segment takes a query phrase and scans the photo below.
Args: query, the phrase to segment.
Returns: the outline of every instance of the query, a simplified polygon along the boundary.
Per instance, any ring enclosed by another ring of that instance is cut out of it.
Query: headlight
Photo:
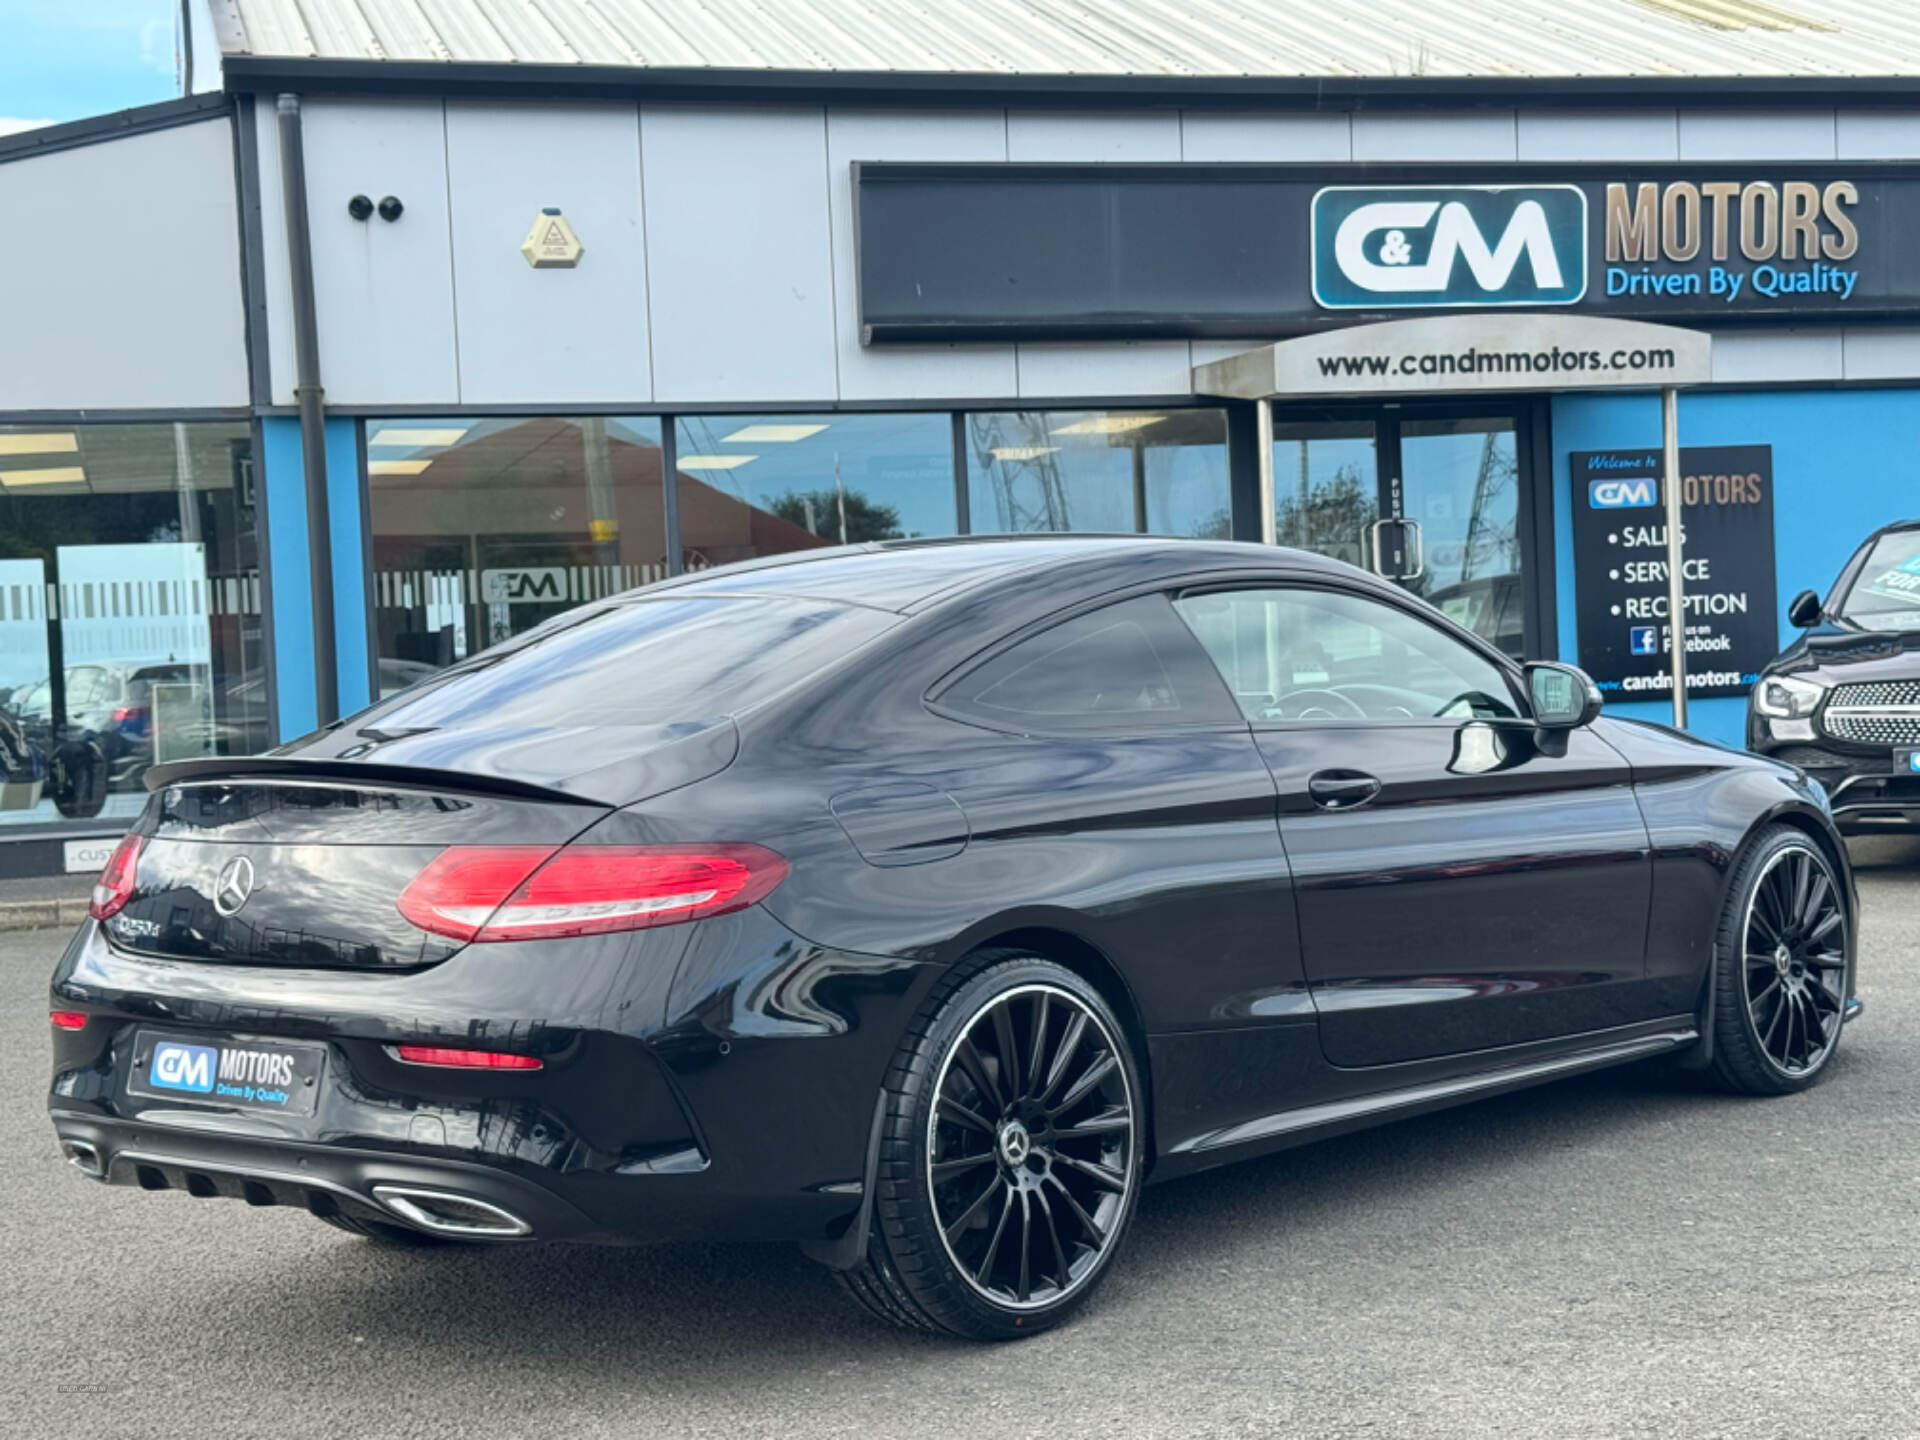
[[[1794,718],[1811,716],[1825,693],[1824,687],[1811,681],[1785,676],[1764,677],[1753,691],[1753,703],[1758,713],[1771,717]]]

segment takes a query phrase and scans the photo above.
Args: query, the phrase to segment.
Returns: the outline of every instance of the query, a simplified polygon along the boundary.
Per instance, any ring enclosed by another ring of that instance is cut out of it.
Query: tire
[[[1080,1309],[1111,1267],[1137,1206],[1145,1159],[1144,1093],[1124,1029],[1105,1000],[1081,976],[1022,951],[981,951],[942,981],[910,1027],[888,1072],[871,1231],[863,1263],[837,1275],[844,1289],[879,1318],[907,1327],[978,1340],[1014,1340],[1050,1329]]]
[[[1737,865],[1715,941],[1714,1032],[1713,1076],[1725,1089],[1749,1095],[1781,1095],[1806,1089],[1824,1077],[1838,1048],[1849,989],[1848,959],[1853,918],[1847,911],[1847,898],[1831,863],[1810,836],[1789,826],[1772,826],[1760,833]]]
[[[56,751],[49,764],[47,791],[60,815],[71,820],[96,817],[103,808],[107,793],[107,760],[101,748],[95,741],[68,743]]]
[[[431,1248],[464,1243],[449,1237],[436,1235],[406,1226],[368,1219],[343,1211],[314,1216],[323,1223],[382,1246],[413,1249]]]

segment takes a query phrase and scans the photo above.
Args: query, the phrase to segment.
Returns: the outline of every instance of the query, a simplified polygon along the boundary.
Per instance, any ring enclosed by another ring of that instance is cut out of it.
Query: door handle
[[[1381,790],[1381,783],[1375,776],[1352,770],[1323,770],[1312,775],[1307,782],[1308,793],[1314,804],[1326,810],[1343,810],[1355,808],[1373,799]]]

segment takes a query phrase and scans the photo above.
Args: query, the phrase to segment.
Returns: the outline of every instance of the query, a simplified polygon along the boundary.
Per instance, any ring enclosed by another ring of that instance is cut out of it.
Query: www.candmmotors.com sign
[[[1311,211],[1313,292],[1317,304],[1330,309],[1495,306],[1558,306],[1576,304],[1586,292],[1586,196],[1576,185],[1545,186],[1328,187],[1314,194]]]
[[[1756,165],[1415,166],[900,164],[856,164],[858,289],[862,335],[867,342],[1038,339],[1275,338],[1423,310],[1550,310],[1690,326],[1920,317],[1920,165],[1823,163]]]

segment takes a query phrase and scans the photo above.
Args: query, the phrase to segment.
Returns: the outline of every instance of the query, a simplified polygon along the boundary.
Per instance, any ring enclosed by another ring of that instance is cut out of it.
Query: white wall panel
[[[0,410],[245,406],[248,392],[232,125],[222,118],[0,163],[0,375]]]
[[[1716,333],[1713,338],[1713,380],[1715,384],[1837,381],[1843,377],[1842,335],[1839,329],[1797,330],[1770,328]]]
[[[1184,395],[1191,392],[1191,352],[1187,342],[1138,342],[1101,344],[1031,343],[1019,345],[1019,396],[1030,399],[1118,396],[1153,396]]]
[[[1920,329],[1862,327],[1846,329],[1843,335],[1844,376],[1848,381],[1920,380]]]
[[[1182,118],[1182,159],[1191,162],[1260,162],[1275,163],[1348,162],[1352,157],[1351,121],[1346,114],[1287,114],[1187,111]]]
[[[532,107],[448,102],[446,121],[461,401],[470,405],[514,403],[611,403],[651,400],[646,265],[641,199],[639,117],[635,106]],[[519,247],[544,206],[559,207],[586,249],[577,268],[533,269]]]
[[[328,404],[455,403],[459,398],[455,338],[444,114],[441,103],[313,100],[304,105],[303,131],[322,379]],[[271,316],[270,332],[279,336],[285,367],[275,362],[276,397],[292,400],[292,328],[284,236],[277,225],[267,253],[281,279],[268,292],[280,304]],[[399,221],[352,219],[346,205],[356,193],[375,201],[392,194],[405,208]],[[276,167],[272,189],[263,188],[263,208],[277,210],[281,204]],[[277,147],[270,104],[261,105],[269,120],[263,150]]]
[[[1131,162],[1176,161],[1181,158],[1181,117],[1178,111],[1109,112],[1013,111],[1007,114],[1008,159],[1012,161],[1057,162]]]
[[[1679,158],[1678,113],[1670,110],[1628,111],[1521,111],[1518,116],[1518,159],[1522,161],[1568,162],[1603,161],[1673,161]]]
[[[838,394],[825,113],[819,108],[768,108],[728,112],[708,108],[642,107],[641,135],[655,396],[661,401],[748,401],[776,403],[832,400]]]
[[[851,169],[855,161],[1004,161],[1007,157],[1006,117],[1003,111],[881,111],[831,109],[827,116],[827,148],[834,272],[835,329],[842,401],[989,398],[1012,396],[1016,391],[1014,348],[1010,345],[864,347],[860,344]]]
[[[1733,160],[1762,161],[1823,160],[1835,158],[1835,116],[1832,110],[1758,111],[1681,111],[1680,116],[1680,159],[1685,160]]]
[[[296,366],[291,303],[291,287],[279,163],[276,112],[272,97],[260,97],[254,108],[260,191],[261,264],[264,275],[264,303],[267,314],[267,348],[269,396],[274,404],[290,405],[295,403]]]
[[[1019,344],[1018,394],[1024,398],[1186,393],[1190,391],[1190,346],[1183,341],[1093,344]],[[1174,111],[1131,113],[1009,111],[1008,118],[1008,158],[1013,161],[1058,162],[1167,162],[1181,159],[1180,113]]]
[[[1836,146],[1838,159],[1920,159],[1920,112],[1843,111],[1836,114]]]
[[[1356,113],[1352,118],[1353,160],[1360,162],[1487,161],[1514,161],[1517,153],[1517,129],[1514,111],[1492,111],[1465,113]]]

